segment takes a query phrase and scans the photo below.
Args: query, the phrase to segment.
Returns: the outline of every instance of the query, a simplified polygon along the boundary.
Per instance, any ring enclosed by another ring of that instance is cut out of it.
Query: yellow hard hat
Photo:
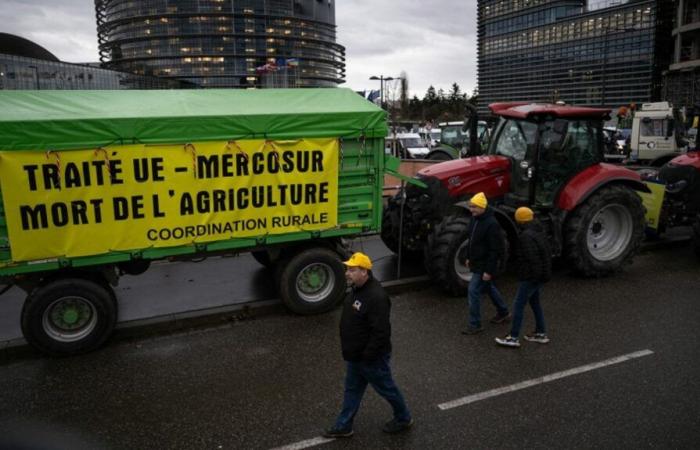
[[[487,208],[488,202],[486,197],[484,193],[480,192],[476,194],[470,199],[470,204],[474,205],[483,209]]]
[[[526,207],[519,207],[515,212],[515,220],[520,223],[532,221],[534,217],[534,213],[533,212],[530,208]]]
[[[356,252],[348,260],[343,262],[346,266],[351,267],[359,267],[368,270],[372,270],[372,263],[369,257],[365,254],[360,252]]]

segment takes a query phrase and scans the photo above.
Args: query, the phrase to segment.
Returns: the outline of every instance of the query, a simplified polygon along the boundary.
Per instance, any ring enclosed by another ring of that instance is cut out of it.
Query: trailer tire
[[[295,313],[306,315],[326,312],[334,308],[342,299],[346,290],[345,269],[338,254],[327,248],[315,247],[305,249],[285,260],[280,262],[278,287],[281,298],[286,307]]]
[[[65,278],[51,281],[30,293],[25,302],[22,310],[21,325],[23,334],[28,343],[43,353],[53,356],[66,356],[84,353],[97,349],[110,337],[117,320],[117,304],[113,293],[109,287],[90,280],[79,278]]]
[[[609,275],[620,270],[625,263],[630,263],[639,248],[644,235],[645,221],[645,211],[640,197],[630,188],[620,184],[603,187],[575,209],[565,226],[565,253],[570,264],[575,271],[585,276],[601,277]]]

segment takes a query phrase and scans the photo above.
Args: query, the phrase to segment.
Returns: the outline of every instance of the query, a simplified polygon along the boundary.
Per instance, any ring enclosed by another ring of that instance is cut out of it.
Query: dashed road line
[[[631,353],[606,360],[539,377],[514,384],[475,394],[447,402],[439,404],[438,408],[442,410],[447,410],[462,406],[482,400],[534,386],[567,377],[583,373],[653,354],[653,351],[647,349],[640,351]]]
[[[334,441],[336,439],[332,438],[317,437],[310,439],[287,445],[280,447],[273,448],[272,450],[298,450],[307,448],[323,444]]]

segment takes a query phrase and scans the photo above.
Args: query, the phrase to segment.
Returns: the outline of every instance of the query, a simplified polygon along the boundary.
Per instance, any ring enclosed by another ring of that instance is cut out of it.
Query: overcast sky
[[[476,0],[446,0],[431,2],[420,0],[336,0],[336,19],[338,27],[338,42],[346,48],[346,82],[343,86],[358,90],[379,89],[379,81],[367,80],[372,75],[397,77],[404,71],[408,77],[410,93],[422,98],[430,85],[449,91],[453,82],[457,82],[464,92],[471,94],[476,84]],[[91,62],[98,61],[94,0],[0,0],[0,31],[21,36],[40,44],[64,62]]]

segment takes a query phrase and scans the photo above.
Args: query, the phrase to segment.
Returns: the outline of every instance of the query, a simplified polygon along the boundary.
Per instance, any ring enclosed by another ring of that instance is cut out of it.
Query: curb
[[[283,314],[287,312],[280,299],[270,299],[215,307],[170,314],[141,319],[136,319],[118,323],[108,342],[112,340],[120,341],[167,334],[192,328],[219,325],[238,320],[243,320],[275,314]],[[22,359],[40,356],[41,354],[28,345],[25,339],[19,338],[0,342],[0,364],[6,363]],[[429,276],[419,276],[398,280],[390,280],[381,283],[389,293],[397,293],[409,288],[413,288],[430,284]]]

